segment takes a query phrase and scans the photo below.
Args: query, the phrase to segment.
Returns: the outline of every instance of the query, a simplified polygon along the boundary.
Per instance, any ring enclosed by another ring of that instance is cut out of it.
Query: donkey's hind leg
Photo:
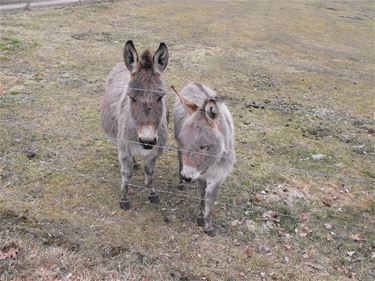
[[[159,198],[157,194],[156,193],[155,186],[153,180],[155,163],[156,163],[157,156],[152,155],[145,158],[145,164],[144,168],[145,176],[145,185],[150,189],[150,193],[148,197],[150,202],[153,203],[159,203]]]

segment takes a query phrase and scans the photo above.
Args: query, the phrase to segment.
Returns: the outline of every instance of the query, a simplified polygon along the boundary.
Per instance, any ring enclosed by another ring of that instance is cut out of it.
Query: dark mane
[[[153,59],[151,54],[149,50],[147,49],[142,53],[141,58],[141,62],[142,68],[147,69],[152,68],[153,63]]]

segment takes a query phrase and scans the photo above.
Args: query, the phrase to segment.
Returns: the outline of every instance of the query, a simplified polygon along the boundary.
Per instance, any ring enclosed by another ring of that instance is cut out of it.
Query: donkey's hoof
[[[203,229],[206,234],[211,237],[214,237],[216,234],[215,230],[213,229],[215,228],[211,228],[209,229]]]
[[[160,202],[159,196],[156,194],[150,194],[148,197],[148,198],[150,202],[155,204]]]
[[[198,217],[197,222],[198,226],[202,227],[206,224],[205,223],[204,217]]]
[[[120,208],[124,210],[129,210],[130,208],[130,202],[127,200],[120,200],[119,205],[120,203]]]

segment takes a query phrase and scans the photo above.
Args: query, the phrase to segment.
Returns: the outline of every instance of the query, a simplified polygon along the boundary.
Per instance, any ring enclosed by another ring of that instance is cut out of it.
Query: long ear
[[[160,43],[159,47],[155,53],[153,57],[153,68],[154,72],[159,74],[163,72],[166,67],[168,63],[168,61],[169,55],[167,46],[163,43]]]
[[[176,94],[179,99],[181,104],[183,105],[187,112],[191,115],[199,109],[198,105],[197,105],[193,102],[179,94],[176,90],[173,85],[171,87],[172,89]]]
[[[210,125],[215,125],[218,117],[219,115],[219,109],[217,104],[215,100],[211,99],[205,103],[204,110],[206,118]]]
[[[136,69],[136,67],[138,63],[138,55],[133,43],[132,40],[130,40],[125,43],[123,54],[124,62],[128,70],[132,73],[134,73]]]

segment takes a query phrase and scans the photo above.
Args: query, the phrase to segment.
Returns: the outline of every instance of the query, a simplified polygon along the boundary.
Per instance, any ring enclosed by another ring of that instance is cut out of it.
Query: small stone
[[[241,222],[238,220],[234,220],[231,222],[231,226],[235,227],[236,226],[240,224]]]
[[[333,227],[333,225],[329,223],[325,223],[324,226],[326,229],[331,230]]]
[[[350,257],[352,257],[355,253],[355,251],[349,251],[345,253]]]
[[[317,161],[318,161],[322,160],[326,158],[326,155],[322,154],[314,154],[311,156],[312,160]]]
[[[31,149],[27,149],[26,151],[25,149],[25,155],[30,159],[36,156],[36,152],[35,151]]]
[[[255,231],[257,226],[255,222],[249,219],[248,218],[245,222],[246,226],[248,229],[248,230],[253,232]]]

